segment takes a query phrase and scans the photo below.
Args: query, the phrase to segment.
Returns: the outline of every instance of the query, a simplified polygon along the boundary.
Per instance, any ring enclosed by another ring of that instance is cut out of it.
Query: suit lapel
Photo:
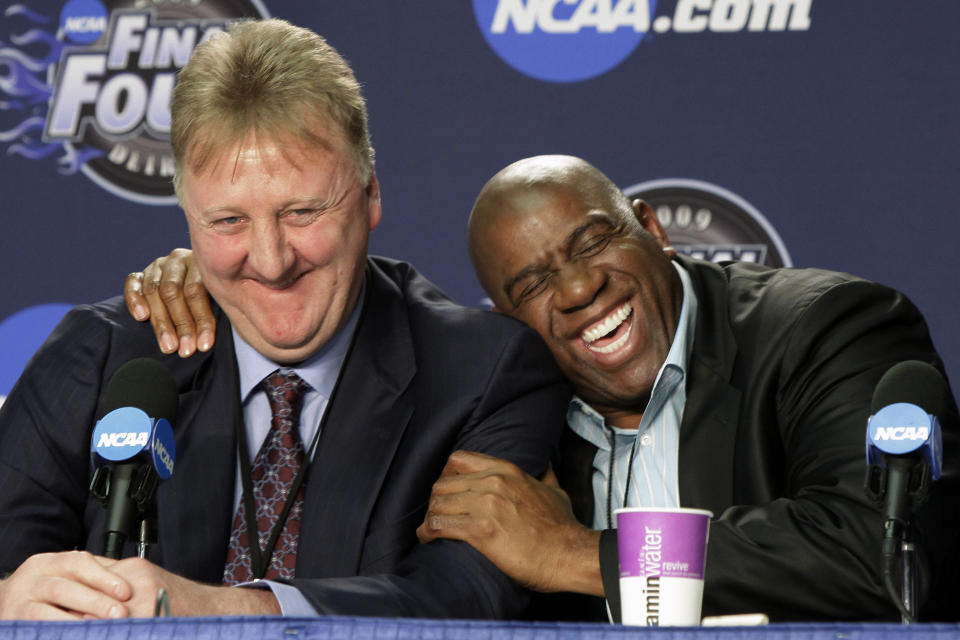
[[[741,395],[729,382],[736,353],[736,344],[727,320],[726,279],[720,268],[708,263],[691,262],[681,258],[680,261],[690,274],[698,300],[699,309],[692,355],[688,370],[687,397],[680,433],[679,476],[680,499],[683,506],[709,509],[717,515],[733,503],[734,451]]]
[[[222,318],[217,327],[218,337],[213,352],[192,356],[201,359],[198,366],[193,360],[169,362],[181,391],[178,417],[174,428],[176,440],[176,458],[173,476],[160,486],[157,499],[160,516],[159,549],[165,566],[175,573],[210,582],[220,583],[234,509],[236,445],[234,425],[241,412],[237,382],[237,371],[229,323]]]
[[[365,304],[350,351],[345,362],[325,418],[317,450],[308,475],[297,567],[298,575],[317,577],[354,575],[358,569],[368,522],[383,481],[414,408],[413,403],[405,394],[415,372],[414,352],[402,293],[374,264],[368,263]]]

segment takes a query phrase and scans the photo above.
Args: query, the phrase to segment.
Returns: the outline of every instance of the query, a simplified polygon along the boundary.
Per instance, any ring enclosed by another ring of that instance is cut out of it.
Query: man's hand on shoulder
[[[593,531],[577,522],[572,512],[568,496],[559,486],[551,469],[539,480],[530,476],[511,463],[479,453],[458,451],[451,455],[439,479],[434,485],[424,522],[416,531],[423,544],[442,537],[465,541],[482,553],[511,578],[532,589],[545,592],[567,591],[597,595],[604,595],[599,565],[599,531]]]
[[[126,603],[134,592],[131,586],[124,578],[109,570],[116,561],[95,556],[85,551],[64,552],[37,554],[24,561],[17,570],[0,583],[0,619],[51,620],[72,620],[92,618],[121,618],[130,615]]]
[[[210,304],[210,300],[194,261],[192,251],[185,249],[175,249],[167,256],[156,259],[141,272],[133,272],[126,277],[124,285],[124,295],[127,308],[133,317],[140,321],[150,320],[162,352],[169,354],[176,351],[182,357],[188,357],[197,351],[208,351],[214,343],[216,324]]]

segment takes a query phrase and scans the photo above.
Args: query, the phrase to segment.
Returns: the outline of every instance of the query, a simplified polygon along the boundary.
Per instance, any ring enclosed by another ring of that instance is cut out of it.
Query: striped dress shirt
[[[574,396],[568,409],[567,422],[572,430],[598,448],[593,463],[594,518],[593,529],[616,528],[613,511],[622,507],[680,507],[678,481],[678,460],[679,434],[686,397],[686,373],[693,342],[697,312],[697,300],[688,274],[677,262],[673,262],[682,282],[683,298],[678,326],[668,354],[656,377],[650,399],[637,429],[622,429],[606,424],[602,416],[578,397]],[[611,455],[613,462],[611,475]]]

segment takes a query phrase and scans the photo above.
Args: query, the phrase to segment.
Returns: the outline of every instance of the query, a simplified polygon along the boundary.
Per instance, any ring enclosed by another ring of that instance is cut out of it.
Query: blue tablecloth
[[[960,639],[960,624],[919,624],[908,626],[893,624],[777,624],[757,627],[671,628],[643,628],[596,624],[543,623],[334,617],[326,618],[226,617],[221,618],[172,618],[62,623],[0,622],[0,638],[22,640],[159,640],[178,638],[196,638],[205,640],[264,639],[291,640],[315,639],[328,640],[599,640],[633,638],[649,638],[657,640],[701,640],[712,638],[727,640],[865,640],[905,638],[909,640]]]

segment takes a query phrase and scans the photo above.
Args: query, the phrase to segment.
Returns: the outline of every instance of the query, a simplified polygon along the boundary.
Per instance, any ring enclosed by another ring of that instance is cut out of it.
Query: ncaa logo
[[[554,82],[572,82],[584,80],[607,72],[630,55],[648,32],[689,34],[706,33],[809,31],[812,0],[677,0],[671,11],[670,3],[665,3],[665,13],[656,16],[657,0],[473,0],[474,13],[481,32],[492,49],[510,66],[533,78]]]
[[[792,267],[790,255],[775,229],[759,211],[743,198],[721,187],[706,182],[680,178],[672,178],[639,183],[623,190],[629,198],[640,198],[650,204],[671,241],[671,245],[680,253],[693,257],[716,262],[734,260],[760,263],[774,267]]]
[[[105,6],[98,0],[71,0],[64,5],[60,15],[60,29],[66,40],[72,43],[81,44],[93,44],[107,28],[108,15]]]
[[[523,73],[538,79],[555,82],[576,82],[604,73],[623,61],[641,41],[649,28],[650,18],[657,4],[656,0],[473,0],[474,13],[483,35],[493,50],[507,63]]]
[[[58,21],[20,3],[7,10],[8,40],[19,46],[0,49],[0,65],[11,72],[0,85],[0,111],[5,111],[0,129],[0,142],[10,143],[6,153],[37,161],[58,154],[59,174],[82,173],[105,190],[137,203],[162,205],[177,204],[172,188],[173,156],[169,141],[170,118],[169,104],[177,72],[186,63],[196,45],[222,31],[236,20],[269,17],[259,0],[68,0],[62,7]],[[12,114],[20,122],[5,130]]]

